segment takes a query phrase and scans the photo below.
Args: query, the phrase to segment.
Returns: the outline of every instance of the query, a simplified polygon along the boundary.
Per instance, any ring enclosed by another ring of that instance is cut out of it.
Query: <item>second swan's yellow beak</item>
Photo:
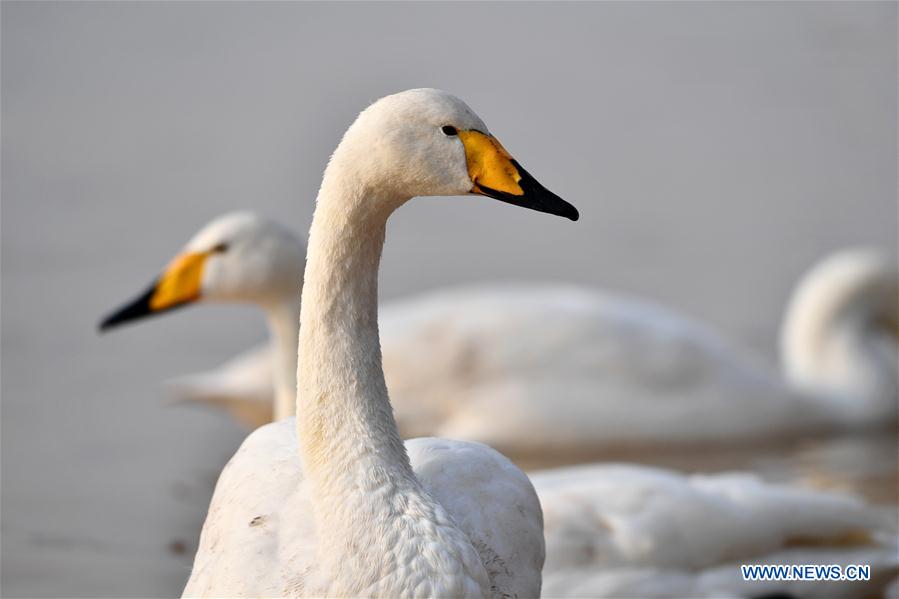
[[[574,221],[578,220],[579,214],[576,208],[545,188],[518,164],[495,137],[476,130],[461,130],[458,135],[464,147],[469,175],[473,184],[470,192],[491,197],[512,204],[568,218]]]
[[[186,252],[179,255],[169,263],[160,277],[153,282],[145,292],[113,312],[101,321],[99,330],[103,331],[127,322],[154,315],[194,302],[200,297],[204,269],[207,259],[213,251]]]
[[[190,252],[179,255],[168,265],[163,274],[157,281],[154,292],[149,300],[149,306],[154,311],[166,310],[178,305],[199,299],[204,267],[210,252]]]

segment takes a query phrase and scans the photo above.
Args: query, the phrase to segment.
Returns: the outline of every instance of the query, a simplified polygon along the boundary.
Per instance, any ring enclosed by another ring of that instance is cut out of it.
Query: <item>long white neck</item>
[[[300,319],[297,410],[302,416],[298,421],[306,476],[324,485],[340,483],[333,474],[354,467],[360,457],[373,456],[388,464],[398,476],[412,477],[411,468],[393,418],[383,374],[377,325],[377,273],[385,233],[386,215],[369,215],[367,219],[334,212],[331,204],[320,197],[311,228]]]
[[[266,315],[270,336],[272,340],[274,385],[275,389],[274,420],[278,421],[296,415],[296,391],[297,349],[300,312],[299,297],[280,299],[266,308]]]
[[[858,251],[839,254],[819,265],[803,278],[790,301],[781,332],[781,357],[785,375],[795,387],[834,409],[836,414],[844,423],[852,425],[883,424],[895,420],[899,382],[896,369],[897,360],[896,319],[897,302],[895,277],[889,266],[880,264],[874,256]]]
[[[328,573],[327,593],[358,595],[407,593],[409,571],[425,576],[426,584],[435,584],[430,595],[479,595],[487,577],[475,551],[439,505],[422,488],[414,475],[393,416],[382,369],[377,320],[377,275],[388,215],[407,198],[381,198],[362,184],[352,185],[333,158],[320,189],[309,239],[301,309],[298,366],[297,424],[304,473],[308,481],[318,531],[320,568]],[[428,548],[446,546],[450,560],[435,566]],[[446,563],[461,563],[453,575],[443,579]]]

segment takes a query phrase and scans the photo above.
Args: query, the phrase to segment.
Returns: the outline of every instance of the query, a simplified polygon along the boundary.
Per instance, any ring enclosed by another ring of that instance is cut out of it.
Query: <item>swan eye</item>
[[[448,125],[444,125],[441,129],[443,133],[447,136],[454,136],[458,135],[458,131],[455,127]]]
[[[223,242],[218,244],[211,249],[211,253],[223,253],[227,251],[229,247],[229,245],[228,244]]]

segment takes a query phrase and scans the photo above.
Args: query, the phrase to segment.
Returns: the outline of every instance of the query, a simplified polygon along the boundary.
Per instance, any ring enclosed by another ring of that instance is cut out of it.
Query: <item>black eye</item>
[[[223,253],[227,251],[229,247],[229,245],[228,244],[223,242],[218,244],[211,249],[212,254],[213,253]]]
[[[444,134],[448,136],[455,136],[459,133],[455,127],[448,125],[444,125],[441,129]]]

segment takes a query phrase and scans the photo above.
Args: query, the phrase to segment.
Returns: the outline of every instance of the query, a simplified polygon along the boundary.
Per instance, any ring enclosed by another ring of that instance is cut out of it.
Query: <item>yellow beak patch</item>
[[[496,138],[474,130],[459,131],[458,135],[464,146],[469,175],[474,185],[471,191],[475,193],[483,193],[482,187],[508,194],[518,196],[525,195],[519,183],[521,176],[510,155]]]
[[[205,262],[210,252],[191,252],[179,255],[169,264],[158,281],[155,290],[149,300],[149,308],[154,311],[166,309],[182,303],[193,301],[199,298]]]

